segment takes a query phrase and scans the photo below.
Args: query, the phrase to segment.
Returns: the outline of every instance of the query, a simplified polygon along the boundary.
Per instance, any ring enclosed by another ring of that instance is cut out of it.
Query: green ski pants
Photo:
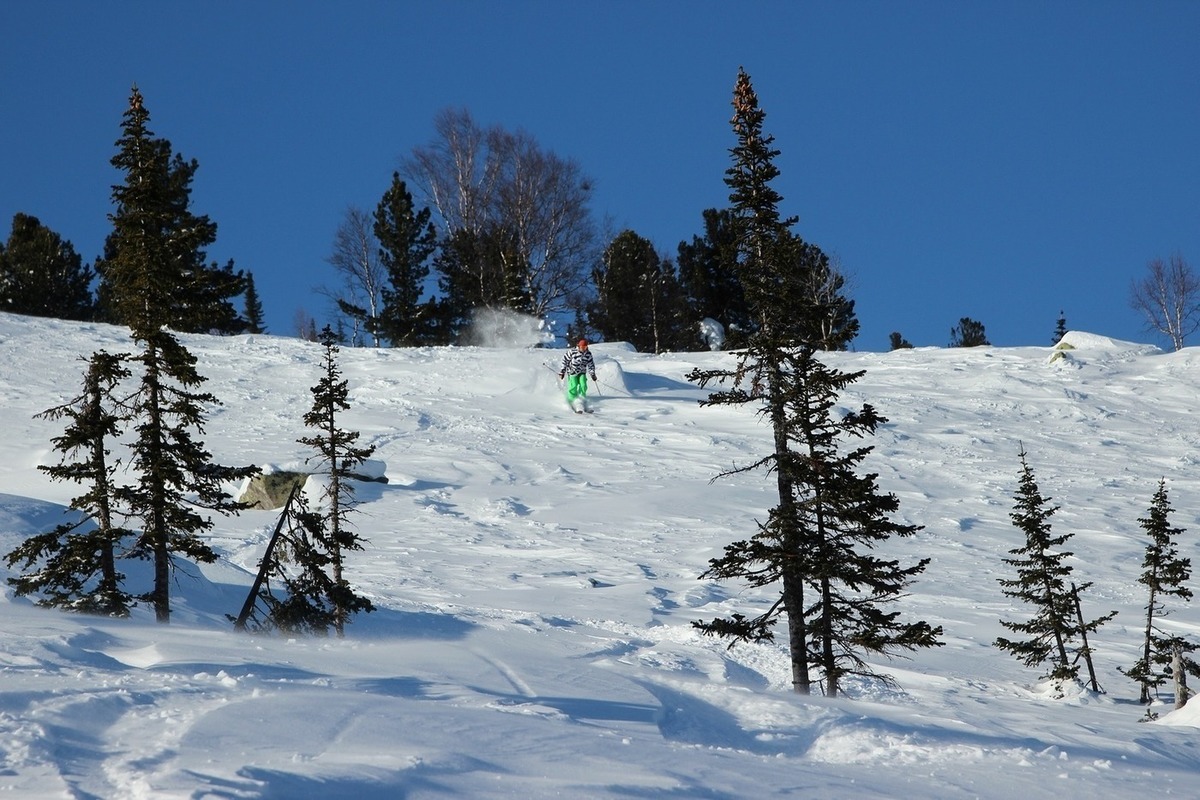
[[[567,375],[566,380],[566,390],[568,403],[573,403],[578,398],[586,398],[588,385],[586,374],[575,374]]]

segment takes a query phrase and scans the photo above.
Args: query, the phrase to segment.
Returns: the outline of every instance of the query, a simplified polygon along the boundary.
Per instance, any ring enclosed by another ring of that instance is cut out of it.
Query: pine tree
[[[793,304],[790,316],[783,321],[798,328],[789,335],[795,340],[810,342],[818,349],[829,351],[845,351],[858,333],[860,326],[855,313],[855,303],[845,295],[845,279],[833,266],[827,256],[819,247],[793,234],[784,239],[785,257],[794,260],[793,273],[800,277],[799,291],[792,299]]]
[[[319,576],[309,576],[305,596],[311,598],[313,588],[323,595],[331,610],[332,624],[338,636],[343,636],[345,626],[353,612],[374,610],[369,600],[356,594],[344,575],[344,553],[363,549],[363,541],[348,524],[348,518],[354,507],[352,471],[374,453],[374,446],[360,447],[355,444],[361,434],[338,427],[338,414],[350,408],[348,400],[348,382],[342,378],[337,362],[338,347],[332,330],[327,325],[322,332],[320,341],[324,349],[322,378],[312,389],[315,404],[304,417],[305,425],[315,430],[315,435],[297,440],[317,450],[316,460],[328,470],[328,483],[323,492],[323,510],[304,517],[306,530],[316,554],[305,554],[313,568],[327,566],[328,581],[323,583]]]
[[[987,340],[984,324],[968,317],[960,318],[960,324],[952,328],[951,333],[950,347],[966,347],[987,346],[991,343]]]
[[[999,621],[1003,627],[1029,638],[1015,640],[998,636],[994,645],[1011,653],[1028,667],[1041,666],[1049,661],[1049,670],[1045,677],[1059,684],[1079,681],[1079,666],[1071,653],[1083,658],[1090,655],[1086,644],[1075,646],[1075,639],[1083,639],[1113,617],[1115,612],[1085,623],[1079,608],[1078,596],[1092,584],[1086,583],[1077,588],[1068,582],[1074,569],[1065,561],[1074,554],[1062,548],[1073,535],[1052,535],[1050,520],[1059,507],[1049,505],[1050,498],[1042,496],[1023,447],[1020,452],[1021,472],[1014,510],[1010,515],[1014,526],[1025,533],[1025,544],[1009,551],[1012,558],[1003,558],[1004,563],[1016,569],[1017,577],[998,579],[1006,596],[1022,601],[1035,609],[1034,617],[1026,622]]]
[[[113,392],[130,373],[124,365],[124,357],[100,350],[91,357],[84,380],[83,393],[69,403],[47,410],[38,416],[48,419],[66,419],[70,422],[63,433],[52,441],[64,458],[58,465],[38,466],[54,480],[71,481],[86,487],[86,491],[71,501],[71,510],[78,518],[29,539],[5,556],[9,568],[21,561],[24,570],[38,563],[37,570],[8,579],[18,596],[37,594],[39,605],[117,617],[127,616],[133,599],[122,587],[124,575],[117,570],[117,547],[132,533],[115,522],[113,471],[117,465],[109,460],[108,441],[121,434],[123,408]],[[78,452],[79,460],[66,460]]]
[[[1148,595],[1142,657],[1131,667],[1121,671],[1140,684],[1140,703],[1151,703],[1154,691],[1171,677],[1171,663],[1174,652],[1189,653],[1196,650],[1196,645],[1177,635],[1168,635],[1155,623],[1169,614],[1162,600],[1171,598],[1189,601],[1194,593],[1185,585],[1191,575],[1191,559],[1180,557],[1176,541],[1186,530],[1169,526],[1169,516],[1173,510],[1169,502],[1165,479],[1161,479],[1146,517],[1137,520],[1149,538],[1143,561],[1143,572],[1137,581],[1147,587]],[[1200,675],[1200,667],[1192,658],[1184,658],[1185,669],[1193,675]]]
[[[380,244],[379,259],[387,274],[389,286],[382,289],[383,302],[378,321],[381,334],[394,346],[409,346],[432,343],[434,305],[421,302],[429,269],[428,262],[437,247],[437,239],[429,207],[416,212],[411,194],[397,172],[393,174],[392,183],[375,210],[373,232]]]
[[[690,307],[694,324],[708,317],[719,322],[725,330],[725,347],[736,347],[741,345],[753,327],[737,271],[737,243],[732,211],[728,209],[708,209],[703,212],[704,236],[694,236],[691,243],[679,242],[677,259],[680,284]]]
[[[508,310],[526,314],[532,311],[529,291],[524,282],[527,272],[518,248],[514,231],[503,228],[490,228],[479,234],[464,230],[455,231],[442,244],[434,263],[439,275],[438,282],[442,297],[438,308],[443,342],[468,340],[474,312],[478,309]]]
[[[44,317],[84,321],[94,319],[96,309],[90,286],[94,276],[91,268],[83,265],[72,244],[44,225],[35,217],[18,212],[12,220],[12,230],[6,246],[0,243],[0,311]]]
[[[310,506],[303,484],[296,484],[289,495],[260,564],[258,574],[240,615],[234,620],[236,629],[263,632],[278,630],[288,634],[309,634],[326,635],[338,620],[337,611],[330,598],[336,595],[337,589],[328,570],[333,561],[330,553],[316,545],[324,535],[324,515]],[[258,613],[260,605],[265,608],[265,617]]]
[[[149,117],[135,88],[125,119],[121,151],[112,163],[127,172],[125,184],[114,186],[114,233],[109,237],[104,274],[110,285],[109,299],[141,351],[130,359],[141,365],[140,387],[130,399],[129,416],[136,432],[131,459],[133,482],[117,492],[130,515],[143,523],[129,556],[153,561],[154,588],[138,598],[152,603],[158,622],[170,621],[170,582],[177,557],[204,563],[215,561],[216,553],[198,536],[212,527],[212,521],[196,509],[235,514],[241,507],[224,493],[223,483],[253,474],[254,468],[218,467],[195,434],[203,430],[206,406],[220,404],[215,396],[198,390],[206,379],[197,372],[195,358],[168,330],[197,294],[179,288],[185,272],[180,265],[180,256],[194,268],[196,233],[177,227],[185,217],[187,191],[180,191],[180,172],[168,169],[170,144],[151,138],[145,124]],[[203,229],[207,220],[192,219]]]
[[[659,352],[682,349],[698,344],[694,326],[689,325],[682,295],[670,261],[662,258],[655,250],[651,242],[628,229],[615,237],[605,251],[600,265],[592,271],[598,297],[590,306],[587,315],[590,327],[605,341],[628,341],[640,352]]]
[[[125,174],[124,184],[113,187],[114,212],[108,216],[114,225],[96,267],[100,277],[99,302],[105,320],[132,327],[148,303],[162,304],[156,311],[163,325],[180,332],[240,333],[246,325],[233,307],[232,298],[244,293],[245,276],[229,261],[225,266],[205,265],[206,248],[215,242],[217,227],[207,216],[198,216],[189,211],[191,185],[199,164],[172,153],[170,141],[155,137],[148,125],[150,116],[135,86],[122,122],[123,133],[111,164]],[[130,259],[130,252],[137,252],[156,267],[150,273]]]
[[[1052,345],[1057,345],[1065,336],[1068,331],[1066,325],[1065,315],[1061,310],[1057,321],[1055,330],[1052,337]]]
[[[244,302],[245,308],[246,332],[252,334],[261,334],[266,333],[263,307],[255,286],[252,273],[247,272],[246,277]]]
[[[312,476],[304,486],[295,487],[285,504],[278,523],[260,565],[255,584],[235,624],[240,629],[269,630],[326,635],[331,628],[341,637],[352,613],[369,612],[375,608],[369,600],[356,594],[344,575],[345,552],[363,549],[363,540],[348,526],[349,515],[354,510],[352,477],[356,468],[375,451],[373,447],[355,446],[359,433],[340,429],[337,415],[349,409],[347,381],[342,378],[337,362],[337,335],[327,325],[318,336],[324,349],[321,380],[311,389],[315,402],[303,420],[316,434],[297,441],[315,449],[319,471],[329,476],[323,482]],[[321,483],[315,506],[305,487]],[[266,608],[265,620],[256,613],[260,605]]]
[[[173,329],[183,332],[230,335],[246,332],[247,322],[236,310],[233,299],[244,294],[246,287],[246,275],[244,271],[235,269],[233,260],[228,260],[222,267],[214,262],[206,266],[201,263],[186,271],[184,284],[186,299],[180,306],[171,325]]]
[[[197,509],[235,515],[242,507],[225,493],[223,484],[255,473],[254,467],[232,468],[213,464],[212,455],[193,434],[203,431],[206,406],[220,405],[215,395],[197,390],[206,379],[195,370],[196,358],[164,329],[156,333],[134,332],[142,352],[132,357],[142,368],[140,387],[130,401],[130,415],[136,424],[136,437],[132,445],[131,466],[135,481],[118,493],[132,516],[142,521],[142,531],[130,551],[130,556],[150,560],[154,566],[154,589],[138,598],[153,604],[158,622],[170,621],[170,586],[177,558],[212,564],[218,556],[199,535],[211,529],[214,522]]]
[[[912,349],[913,345],[909,342],[898,332],[892,332],[890,335],[890,350],[907,349]]]
[[[935,645],[941,631],[923,622],[904,622],[885,609],[926,566],[925,560],[909,567],[871,555],[870,550],[885,539],[914,535],[919,527],[901,525],[888,519],[899,507],[895,496],[879,494],[874,474],[856,474],[871,447],[841,452],[841,439],[870,435],[884,420],[869,405],[836,419],[839,393],[862,375],[829,368],[816,357],[817,350],[837,348],[842,337],[851,337],[857,326],[826,324],[846,302],[818,291],[823,262],[813,250],[802,248],[789,229],[794,220],[781,218],[777,206],[781,199],[769,183],[775,178],[773,139],[762,132],[763,116],[747,75],[740,71],[734,95],[735,164],[727,173],[738,243],[738,273],[752,318],[752,332],[733,369],[695,370],[688,378],[704,386],[712,382],[732,384],[711,394],[704,404],[762,403],[762,415],[772,423],[774,452],[736,473],[762,466],[775,473],[779,503],[751,539],[731,543],[703,576],[719,579],[743,578],[756,587],[780,584],[781,599],[754,619],[740,615],[694,624],[699,630],[739,641],[771,641],[778,616],[787,614],[793,690],[810,693],[813,667],[820,670],[829,696],[844,691],[843,679],[850,674],[874,675],[861,656],[866,653],[888,654]]]

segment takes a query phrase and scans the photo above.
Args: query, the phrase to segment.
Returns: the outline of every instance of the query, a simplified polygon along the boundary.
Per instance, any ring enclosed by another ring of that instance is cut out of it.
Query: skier
[[[578,342],[576,347],[571,348],[564,356],[559,376],[560,380],[565,378],[567,382],[566,398],[569,404],[576,413],[582,413],[589,410],[586,403],[587,386],[587,374],[596,382],[595,364],[586,339],[581,338]]]

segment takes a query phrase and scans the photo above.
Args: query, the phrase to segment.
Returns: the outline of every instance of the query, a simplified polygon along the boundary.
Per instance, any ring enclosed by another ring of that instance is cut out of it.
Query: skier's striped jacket
[[[577,347],[573,347],[564,355],[560,372],[567,375],[589,374],[595,379],[595,363],[590,350],[581,350]]]

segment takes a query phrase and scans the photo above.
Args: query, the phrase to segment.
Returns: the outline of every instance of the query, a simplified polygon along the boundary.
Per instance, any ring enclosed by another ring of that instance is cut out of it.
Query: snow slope
[[[595,344],[600,382],[593,416],[569,414],[555,385],[559,352],[533,348],[343,349],[340,359],[353,406],[342,422],[376,447],[388,484],[362,484],[356,526],[371,544],[349,559],[348,576],[379,610],[355,618],[344,640],[237,635],[224,616],[239,610],[276,515],[266,510],[218,520],[211,539],[224,558],[213,566],[187,565],[174,588],[172,625],[158,626],[147,609],[115,622],[38,609],[4,591],[0,645],[0,793],[23,798],[758,798],[987,798],[1195,796],[1200,775],[1200,702],[1147,724],[1134,684],[1116,670],[1135,661],[1144,598],[1137,583],[1144,543],[1139,526],[1160,476],[1168,480],[1175,524],[1189,529],[1180,550],[1199,564],[1200,500],[1193,407],[1200,388],[1196,350],[1165,354],[1151,347],[1072,332],[1069,351],[1045,347],[912,350],[828,356],[839,368],[867,370],[844,399],[847,408],[870,401],[888,418],[869,463],[885,489],[899,495],[903,520],[926,526],[916,537],[889,546],[901,560],[933,559],[902,608],[945,629],[944,647],[880,666],[900,688],[854,682],[849,699],[793,696],[781,646],[727,646],[695,634],[691,621],[763,606],[771,595],[697,578],[728,541],[748,535],[774,501],[768,475],[713,476],[765,454],[769,435],[751,411],[704,407],[685,373],[729,358],[721,353],[643,355],[616,344]],[[1077,579],[1093,581],[1084,613],[1121,612],[1094,640],[1103,692],[1053,699],[1033,671],[991,646],[1002,618],[1021,618],[995,582],[1022,536],[1009,522],[1022,442],[1043,492],[1063,507],[1052,521],[1056,532],[1071,531]],[[96,349],[129,349],[124,329],[0,315],[0,549],[56,524],[77,486],[52,483],[36,467],[57,459],[49,443],[62,426],[33,416],[78,394],[85,359]],[[320,347],[285,337],[182,337],[223,406],[212,410],[203,440],[221,463],[292,467],[306,459],[301,418],[319,376]],[[1184,605],[1164,621],[1177,631],[1200,636],[1200,614]]]

